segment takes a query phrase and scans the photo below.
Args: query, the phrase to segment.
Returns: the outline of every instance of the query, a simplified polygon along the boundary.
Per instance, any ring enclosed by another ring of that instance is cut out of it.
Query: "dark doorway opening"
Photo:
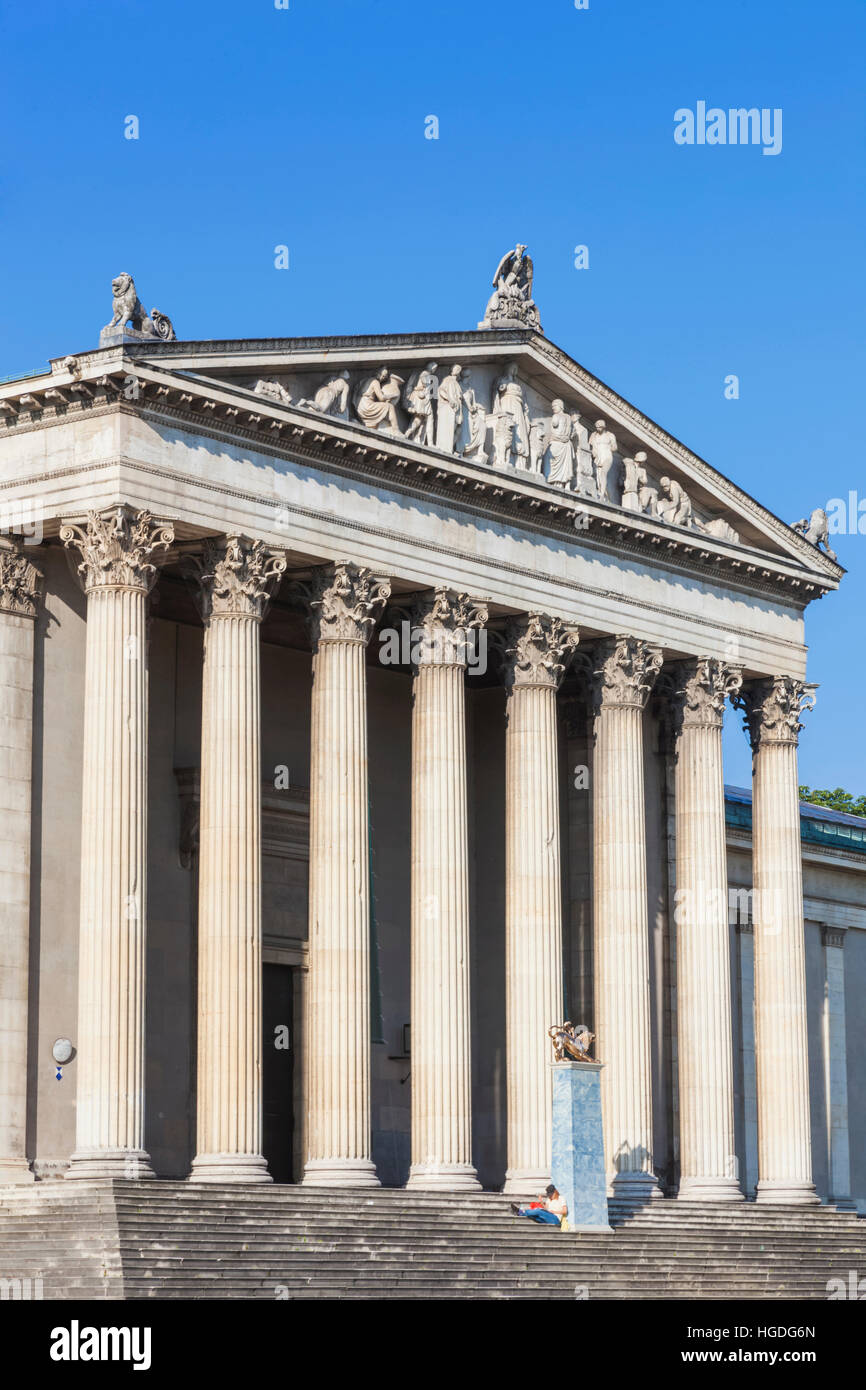
[[[294,1053],[293,998],[293,972],[290,966],[266,963],[263,967],[263,1030],[262,1069],[263,1109],[263,1153],[274,1182],[290,1184],[293,1180],[293,1075]]]

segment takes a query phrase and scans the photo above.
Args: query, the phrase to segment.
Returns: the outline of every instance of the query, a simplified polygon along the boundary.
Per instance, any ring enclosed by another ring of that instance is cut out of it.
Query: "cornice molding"
[[[687,468],[703,469],[704,482],[719,486],[747,512],[755,510],[785,545],[796,550],[808,567],[800,572],[795,559],[712,538],[609,505],[564,493],[523,473],[510,473],[364,428],[359,424],[276,403],[230,382],[160,375],[158,362],[117,361],[96,381],[73,381],[52,392],[66,398],[39,410],[30,406],[15,417],[5,416],[7,431],[27,431],[111,409],[164,421],[216,439],[254,443],[257,450],[283,458],[293,453],[350,476],[394,482],[394,472],[402,472],[405,492],[441,496],[487,518],[494,514],[516,517],[520,526],[540,525],[545,532],[574,537],[576,517],[582,542],[621,554],[632,554],[680,574],[682,570],[756,593],[783,594],[787,602],[801,608],[837,584],[844,571],[752,499],[538,335],[510,331],[479,335],[471,341],[494,339],[497,348],[521,344],[556,362],[560,372],[572,373],[575,390],[592,391],[630,417],[644,434],[655,432],[656,442]],[[367,339],[309,340],[310,344],[390,346],[447,341],[467,343],[467,335],[434,335],[424,338],[389,335]],[[137,379],[138,400],[123,399],[120,386]],[[29,383],[34,393],[51,391],[50,377]],[[133,345],[134,357],[172,357],[149,346],[144,355]],[[296,351],[307,340],[289,340]],[[36,393],[20,398],[36,402]]]

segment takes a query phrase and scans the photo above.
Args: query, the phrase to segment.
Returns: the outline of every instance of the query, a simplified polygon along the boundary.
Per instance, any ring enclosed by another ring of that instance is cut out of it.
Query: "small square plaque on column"
[[[609,1231],[607,1192],[602,1125],[600,1075],[603,1063],[575,1061],[549,1062],[552,1075],[553,1101],[552,1180],[568,1205],[568,1221],[571,1229],[587,1231]]]

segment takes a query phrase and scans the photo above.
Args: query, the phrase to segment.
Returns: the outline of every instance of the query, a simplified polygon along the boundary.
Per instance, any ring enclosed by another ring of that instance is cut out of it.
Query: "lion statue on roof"
[[[129,323],[137,332],[154,333],[153,322],[144,309],[138,296],[132,275],[122,272],[112,280],[112,301],[113,317],[107,328],[124,327]]]
[[[154,308],[148,316],[139,298],[132,275],[124,272],[112,279],[112,302],[113,316],[105,331],[117,328],[124,329],[128,323],[135,331],[167,341],[176,340],[171,320]]]

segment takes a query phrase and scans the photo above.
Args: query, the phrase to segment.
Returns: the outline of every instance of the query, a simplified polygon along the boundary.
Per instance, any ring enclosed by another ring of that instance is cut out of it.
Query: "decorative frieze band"
[[[40,595],[42,575],[31,562],[14,544],[3,539],[0,543],[0,611],[26,617],[35,618]]]
[[[340,562],[316,572],[312,586],[310,628],[314,648],[324,641],[334,641],[367,643],[375,624],[391,594],[390,581],[376,576],[367,568],[347,562]]]
[[[804,727],[800,720],[800,714],[815,707],[817,686],[788,676],[778,676],[761,679],[747,684],[734,696],[732,702],[744,712],[744,724],[754,752],[766,744],[782,744],[797,745],[800,730]]]
[[[65,547],[75,545],[82,557],[75,569],[86,592],[104,588],[129,588],[150,590],[156,578],[157,566],[151,558],[157,550],[166,550],[174,543],[174,527],[168,521],[155,521],[149,511],[122,506],[101,513],[89,512],[85,523],[67,522],[61,525],[59,535]]]
[[[230,535],[218,540],[206,541],[202,554],[189,556],[191,570],[197,586],[197,595],[204,622],[220,617],[247,616],[261,622],[276,584],[286,570],[287,562],[283,552],[268,547],[262,540],[253,540],[237,535]]]
[[[593,698],[596,711],[611,707],[636,707],[644,710],[663,661],[662,650],[642,640],[624,634],[602,641],[596,649],[596,662],[593,674]]]
[[[561,619],[537,613],[511,620],[506,627],[506,648],[504,674],[506,688],[509,692],[516,687],[539,686],[557,690],[579,640],[578,629],[565,624]]]

